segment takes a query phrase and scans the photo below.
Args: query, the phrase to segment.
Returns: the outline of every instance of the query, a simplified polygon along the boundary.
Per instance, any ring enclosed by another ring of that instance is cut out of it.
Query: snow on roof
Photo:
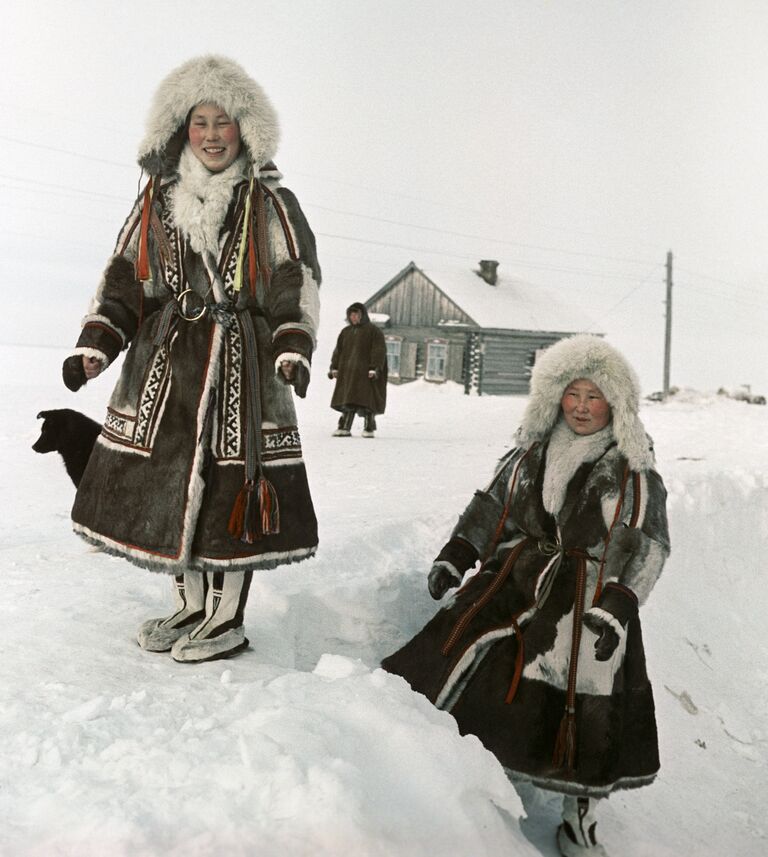
[[[594,332],[594,321],[581,310],[565,303],[559,295],[546,289],[500,272],[496,285],[487,284],[468,264],[465,268],[420,270],[481,327],[556,332]]]

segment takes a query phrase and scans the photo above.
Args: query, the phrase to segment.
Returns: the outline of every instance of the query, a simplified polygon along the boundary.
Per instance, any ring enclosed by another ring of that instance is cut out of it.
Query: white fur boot
[[[567,795],[563,797],[562,823],[557,830],[557,843],[563,857],[578,857],[582,854],[586,857],[607,857],[607,853],[601,844],[597,842],[595,833],[596,829],[595,810],[596,800],[583,797],[574,797]]]
[[[249,645],[244,633],[243,619],[245,606],[252,578],[252,571],[206,572],[207,591],[203,621],[174,642],[171,652],[173,659],[180,662],[200,662],[229,657],[245,649]]]
[[[170,651],[176,640],[198,624],[205,615],[205,580],[202,572],[190,571],[173,578],[174,604],[175,610],[172,615],[146,621],[141,626],[138,632],[137,639],[140,646],[147,651],[158,652]]]

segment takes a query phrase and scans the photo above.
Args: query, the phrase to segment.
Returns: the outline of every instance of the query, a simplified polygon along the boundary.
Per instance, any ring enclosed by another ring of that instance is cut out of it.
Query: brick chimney
[[[479,263],[480,268],[474,272],[487,283],[491,285],[496,285],[498,277],[497,276],[497,270],[499,262],[495,260],[480,260]]]

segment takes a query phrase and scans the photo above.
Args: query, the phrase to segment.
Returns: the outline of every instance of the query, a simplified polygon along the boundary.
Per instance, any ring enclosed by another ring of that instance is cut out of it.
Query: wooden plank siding
[[[451,380],[464,384],[463,367],[467,333],[467,329],[451,327],[447,328],[426,326],[414,327],[391,324],[382,329],[386,337],[392,336],[401,338],[403,342],[403,350],[408,343],[415,347],[415,354],[406,364],[401,358],[401,372],[399,378],[392,378],[395,383],[407,381],[424,376],[426,365],[428,340],[437,340],[446,342],[449,346],[445,380]]]
[[[497,395],[528,394],[530,373],[537,350],[544,348],[563,338],[563,334],[551,332],[499,331],[491,332],[486,330],[481,332],[479,337],[481,345],[479,393],[483,395]]]
[[[535,331],[499,328],[482,328],[412,262],[365,302],[368,311],[386,317],[381,324],[385,336],[401,339],[400,375],[389,379],[395,384],[406,382],[425,375],[428,343],[432,341],[444,342],[448,346],[445,364],[446,379],[463,384],[466,393],[475,392],[479,395],[511,395],[528,393],[531,370],[538,351],[575,332]]]
[[[451,321],[471,325],[476,323],[468,315],[419,270],[415,268],[409,268],[399,281],[386,290],[381,291],[365,304],[369,312],[382,313],[389,316],[393,326],[423,327],[428,326],[438,326],[440,322]]]

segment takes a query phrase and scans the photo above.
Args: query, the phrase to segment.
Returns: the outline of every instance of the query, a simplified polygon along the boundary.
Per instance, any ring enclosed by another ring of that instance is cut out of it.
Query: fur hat
[[[589,335],[579,335],[559,341],[547,349],[536,362],[532,371],[529,401],[515,439],[518,445],[527,447],[533,442],[546,440],[559,419],[561,411],[560,403],[565,388],[575,379],[586,379],[598,386],[611,407],[613,433],[619,450],[627,459],[632,470],[643,471],[653,466],[654,460],[652,444],[638,415],[640,388],[637,376],[622,354],[600,337]]]
[[[148,116],[146,134],[139,148],[138,163],[150,175],[168,175],[174,172],[182,149],[186,141],[186,120],[191,109],[204,102],[214,103],[239,123],[240,135],[249,159],[257,170],[271,160],[277,148],[279,133],[277,114],[263,90],[236,62],[222,56],[206,55],[188,61],[171,72],[158,87]]]

